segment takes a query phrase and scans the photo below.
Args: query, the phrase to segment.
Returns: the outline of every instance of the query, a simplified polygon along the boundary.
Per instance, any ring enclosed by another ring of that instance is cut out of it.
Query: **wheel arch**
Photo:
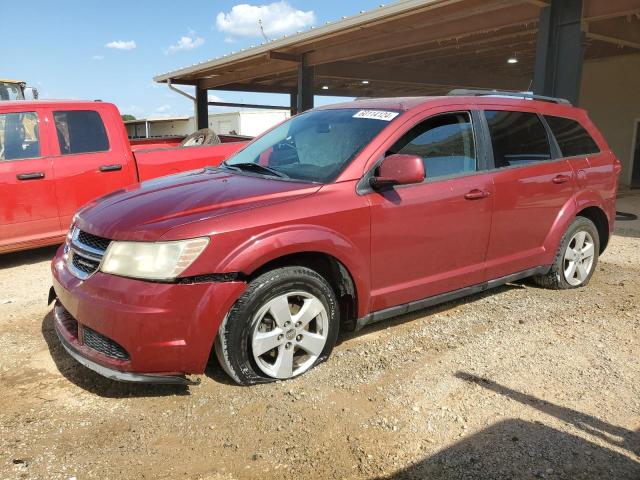
[[[598,232],[599,240],[599,254],[603,253],[609,241],[609,222],[606,214],[602,208],[594,205],[584,208],[577,213],[576,217],[580,216],[591,220],[595,225]]]
[[[355,321],[358,316],[358,296],[355,283],[351,274],[345,265],[335,257],[326,253],[317,251],[305,251],[285,255],[271,260],[257,268],[254,272],[248,273],[248,281],[274,269],[287,266],[300,266],[308,268],[320,274],[330,285],[336,294],[340,308],[340,322],[342,327],[351,330],[355,328]]]
[[[561,208],[553,224],[548,233],[544,243],[548,263],[552,262],[564,233],[570,224],[576,217],[581,216],[590,219],[596,225],[600,239],[600,249],[599,254],[603,252],[609,240],[609,220],[607,216],[602,197],[596,192],[589,190],[579,192],[568,200]]]
[[[340,302],[342,323],[346,325],[365,314],[369,300],[369,288],[366,255],[348,239],[337,232],[315,225],[298,225],[285,227],[262,234],[240,245],[223,261],[222,271],[241,272],[250,280],[269,270],[283,266],[304,266],[315,270],[328,281],[334,290]]]

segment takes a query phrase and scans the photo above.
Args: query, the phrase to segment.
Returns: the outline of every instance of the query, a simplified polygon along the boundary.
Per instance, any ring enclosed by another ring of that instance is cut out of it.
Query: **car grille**
[[[77,227],[73,227],[71,231],[65,247],[65,252],[67,260],[67,265],[71,273],[75,276],[81,279],[87,279],[98,270],[103,257],[111,241],[111,240],[91,234],[81,230]]]
[[[99,262],[86,258],[76,254],[72,259],[72,263],[74,267],[83,272],[90,275],[92,273],[96,271],[99,265]]]
[[[78,231],[78,236],[77,238],[80,243],[84,245],[89,246],[95,249],[105,251],[110,244],[111,240],[101,237],[79,230]]]
[[[129,355],[124,348],[114,341],[91,329],[83,325],[82,329],[83,335],[83,343],[87,346],[109,357],[127,361],[130,359]]]

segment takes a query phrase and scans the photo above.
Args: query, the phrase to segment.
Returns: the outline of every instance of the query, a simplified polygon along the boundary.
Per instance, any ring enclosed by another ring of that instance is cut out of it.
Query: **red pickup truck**
[[[9,101],[0,103],[0,254],[50,244],[61,243],[75,212],[88,201],[131,184],[161,176],[218,164],[245,144],[246,138],[231,136],[220,136],[221,144],[180,147],[181,138],[129,141],[119,111],[113,104],[96,101],[66,101]]]

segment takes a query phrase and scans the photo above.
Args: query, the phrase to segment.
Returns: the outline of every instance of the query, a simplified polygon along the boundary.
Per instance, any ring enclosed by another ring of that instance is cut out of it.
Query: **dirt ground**
[[[184,388],[119,384],[102,378],[74,362],[57,343],[46,301],[50,280],[49,263],[54,247],[0,257],[0,478],[67,479],[163,478],[233,479],[282,477],[299,479],[390,478],[640,479],[640,221],[620,220],[616,232],[588,288],[558,292],[538,288],[528,283],[511,285],[379,324],[356,334],[343,335],[330,360],[297,380],[247,388],[231,384],[213,359],[199,387]],[[617,208],[640,215],[640,196],[623,195]]]

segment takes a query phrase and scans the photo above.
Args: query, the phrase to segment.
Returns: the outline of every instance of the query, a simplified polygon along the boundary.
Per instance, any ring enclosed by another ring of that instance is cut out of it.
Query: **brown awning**
[[[203,89],[237,90],[258,92],[295,93],[297,89],[298,65],[304,54],[307,65],[314,66],[314,93],[318,95],[385,96],[438,94],[456,87],[482,87],[525,90],[530,89],[533,75],[537,28],[540,11],[548,2],[539,0],[405,0],[297,34],[174,71],[156,76],[154,81],[198,86]],[[585,59],[640,52],[640,0],[584,0],[582,28],[585,35]],[[507,63],[508,58],[516,58],[518,63]]]

